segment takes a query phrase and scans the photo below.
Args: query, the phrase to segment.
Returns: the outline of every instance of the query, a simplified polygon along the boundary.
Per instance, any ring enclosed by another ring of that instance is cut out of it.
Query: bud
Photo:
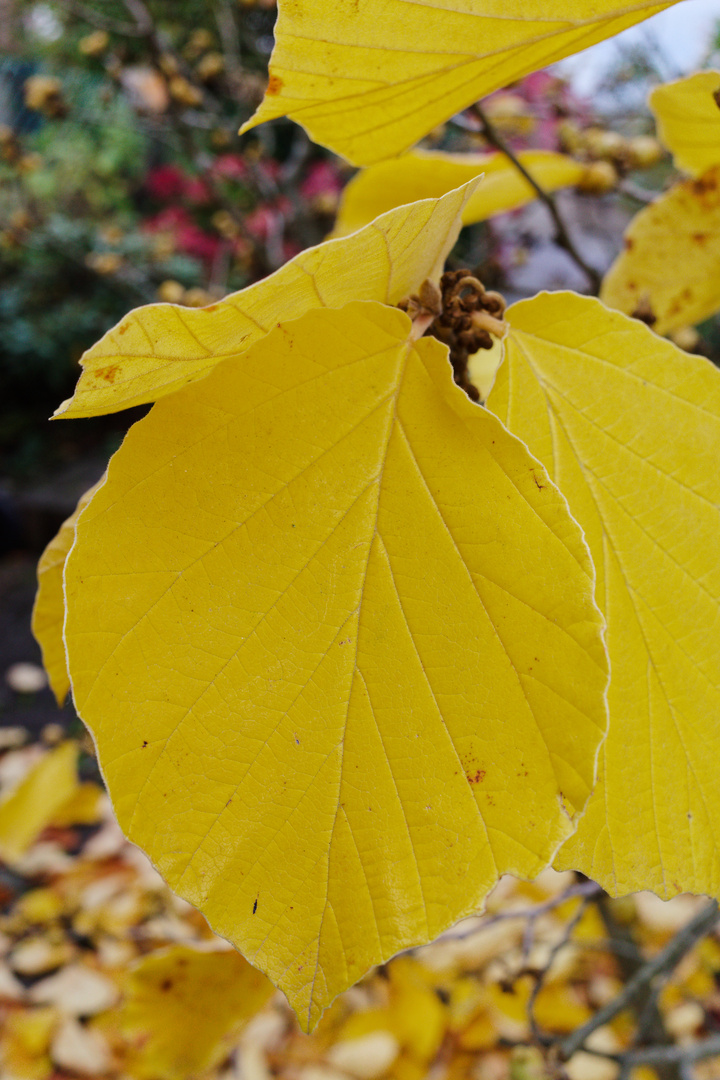
[[[627,147],[629,162],[632,167],[639,168],[650,168],[662,159],[664,153],[662,145],[655,137],[648,135],[636,137],[630,140]]]
[[[613,164],[608,161],[596,161],[587,165],[577,184],[577,188],[581,193],[596,195],[606,194],[614,189],[618,181],[618,174]]]
[[[221,54],[217,52],[207,52],[201,59],[196,66],[195,70],[198,78],[204,82],[209,81],[223,73],[225,67],[224,60]]]
[[[157,291],[157,295],[158,299],[164,302],[175,304],[183,304],[185,297],[185,289],[178,281],[170,279],[162,282]]]
[[[122,256],[117,253],[109,252],[91,253],[85,259],[86,265],[97,273],[103,276],[111,275],[117,272],[120,268],[122,264]]]
[[[80,39],[78,46],[80,53],[86,56],[94,58],[98,57],[104,53],[108,46],[110,41],[109,34],[103,30],[97,30]]]
[[[204,307],[213,303],[215,299],[212,295],[202,288],[197,287],[186,290],[184,300],[185,305],[191,307]]]
[[[607,160],[618,160],[627,156],[627,146],[626,141],[620,134],[597,127],[586,129],[583,136],[584,147],[592,158]]]
[[[173,76],[169,82],[169,89],[172,97],[181,104],[190,107],[195,107],[201,104],[202,100],[202,93],[199,88],[195,87],[182,76]]]
[[[26,79],[24,86],[24,96],[25,104],[29,109],[41,112],[49,118],[58,119],[67,115],[68,109],[62,94],[62,85],[59,79],[47,76],[37,75]]]

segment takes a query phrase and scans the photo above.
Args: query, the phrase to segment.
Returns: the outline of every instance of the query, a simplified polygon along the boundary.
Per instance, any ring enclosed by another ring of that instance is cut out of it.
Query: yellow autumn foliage
[[[504,871],[531,877],[548,864],[594,785],[596,752],[605,728],[606,661],[588,554],[565,501],[523,445],[452,383],[446,348],[431,337],[413,341],[408,316],[381,304],[354,303],[339,311],[317,310],[277,328],[249,351],[243,363],[226,362],[201,382],[161,401],[130,433],[109,466],[108,479],[81,516],[66,568],[66,640],[76,708],[93,732],[121,827],[148,853],[170,885],[284,990],[307,1029],[339,992],[404,947],[429,940],[477,906]]]
[[[77,518],[94,494],[101,480],[82,496],[75,511],[62,525],[56,537],[48,544],[39,561],[37,570],[38,588],[32,614],[32,631],[41,648],[43,662],[50,685],[59,706],[63,705],[70,688],[63,638],[64,613],[63,574],[66,557],[74,541]]]
[[[158,399],[208,375],[223,360],[238,360],[281,320],[293,319],[314,308],[336,308],[354,300],[375,300],[392,305],[417,289],[425,278],[437,280],[461,227],[461,215],[478,182],[472,180],[442,197],[395,208],[352,236],[324,243],[300,253],[275,273],[209,307],[195,309],[157,303],[133,310],[82,357],[83,371],[73,397],[61,405],[55,415],[68,417],[95,416]]]
[[[68,740],[51,751],[42,758],[14,790],[10,792],[0,804],[0,857],[11,864],[23,855],[40,834],[53,820],[56,814],[76,792],[79,786],[76,774],[78,748],[76,743]]]
[[[536,192],[505,155],[499,153],[483,154],[454,154],[435,151],[416,151],[393,160],[372,166],[358,173],[343,190],[332,236],[343,236],[364,226],[378,215],[407,202],[427,198],[436,198],[483,173],[482,180],[466,204],[462,214],[462,225],[477,223],[498,213],[514,209],[536,198]],[[518,159],[545,190],[550,191],[578,183],[584,173],[584,166],[565,155],[543,150],[519,151]]]
[[[678,183],[635,216],[626,231],[623,251],[610,268],[602,284],[601,299],[610,307],[629,314],[640,311],[654,316],[653,328],[660,334],[700,322],[720,308],[720,161],[699,178]]]
[[[267,979],[234,951],[203,950],[188,945],[175,945],[140,958],[127,973],[124,983],[124,1000],[116,1011],[104,1018],[104,1028],[111,1032],[116,1029],[126,1043],[124,1049],[125,1067],[134,1080],[179,1080],[203,1074],[220,1064],[234,1045],[247,1021],[263,1008],[274,990]]]
[[[467,0],[316,0],[311,4],[280,0],[268,87],[262,105],[240,131],[284,115],[302,124],[312,139],[359,165],[369,165],[401,154],[441,123],[485,95],[559,59],[613,35],[672,5],[673,0],[636,0],[630,5],[613,0]]]
[[[487,405],[530,447],[562,490],[589,543],[597,573],[596,599],[605,614],[612,675],[609,692],[610,732],[601,755],[601,776],[576,833],[562,848],[554,865],[582,871],[615,895],[651,888],[663,898],[685,891],[719,895],[720,871],[716,842],[720,821],[720,795],[716,781],[716,754],[720,708],[720,619],[720,565],[717,558],[717,528],[720,499],[720,372],[707,360],[685,354],[638,322],[604,308],[598,301],[568,293],[546,294],[511,307],[505,357]]]
[[[720,71],[700,71],[680,80],[658,86],[650,93],[649,104],[656,118],[658,135],[665,146],[672,152],[676,167],[696,179],[713,166],[720,164],[720,106],[715,96],[720,90]]]

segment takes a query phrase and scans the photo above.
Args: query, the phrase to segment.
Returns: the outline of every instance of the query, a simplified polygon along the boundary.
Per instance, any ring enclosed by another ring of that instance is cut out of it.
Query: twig
[[[586,276],[595,295],[599,293],[602,279],[600,273],[583,258],[572,239],[553,196],[544,189],[522,163],[512,149],[502,138],[480,104],[476,103],[467,110],[481,123],[482,133],[489,144],[506,156],[531,186],[540,200],[547,208],[552,218],[556,231],[555,242],[567,252]]]
[[[80,0],[62,0],[68,11],[89,24],[99,29],[122,36],[133,37],[146,37],[150,31],[145,25],[139,25],[137,21],[130,23],[125,23],[100,13]]]
[[[585,896],[577,910],[567,924],[563,936],[552,948],[543,969],[535,974],[535,980],[527,1006],[527,1012],[533,1037],[541,1044],[548,1044],[549,1039],[541,1030],[537,1022],[534,1011],[537,998],[542,988],[556,958],[560,951],[568,945],[576,928],[583,916],[591,897]]]
[[[631,1004],[640,993],[659,975],[673,970],[681,959],[695,944],[709,932],[718,920],[718,903],[714,899],[698,913],[668,944],[656,957],[642,966],[613,1000],[601,1008],[591,1019],[571,1033],[560,1045],[561,1055],[567,1060],[582,1047],[590,1035],[600,1027],[608,1023]]]
[[[636,184],[631,181],[624,179],[617,184],[616,190],[627,197],[632,199],[644,205],[648,205],[652,203],[656,200],[656,193],[645,189]]]

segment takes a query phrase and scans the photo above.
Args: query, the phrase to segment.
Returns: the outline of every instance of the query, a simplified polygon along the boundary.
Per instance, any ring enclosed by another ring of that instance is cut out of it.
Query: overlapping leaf
[[[609,306],[629,314],[640,311],[654,315],[653,327],[660,334],[702,321],[720,308],[720,163],[706,172],[699,179],[680,182],[635,216],[625,234],[623,251],[613,264],[603,282],[600,298]]]
[[[427,941],[478,904],[503,871],[532,876],[551,858],[593,785],[596,753],[604,729],[606,662],[587,549],[563,499],[523,445],[452,383],[446,348],[430,338],[413,343],[406,314],[368,303],[316,312],[278,328],[252,348],[242,364],[225,363],[202,382],[163,400],[131,431],[110,465],[106,482],[80,517],[66,569],[66,639],[75,702],[93,731],[120,824],[149,854],[168,881],[286,992],[306,1028],[313,1025],[325,1005],[373,965],[414,942]]]
[[[720,105],[716,96],[720,91],[720,71],[702,71],[680,80],[659,86],[651,93],[649,101],[656,118],[659,138],[673,154],[676,167],[694,177],[698,177],[713,166],[720,163]]]
[[[38,587],[32,617],[32,631],[41,647],[43,662],[51,686],[59,706],[63,705],[70,688],[63,636],[63,627],[65,612],[63,588],[63,575],[66,558],[74,540],[77,518],[99,486],[100,481],[82,496],[74,513],[64,522],[55,538],[47,546],[38,563]]]
[[[603,308],[598,301],[565,293],[541,296],[510,308],[506,357],[487,405],[536,453],[568,499],[571,511],[585,531],[597,571],[597,600],[606,615],[611,666],[610,731],[602,758],[601,777],[576,834],[562,849],[555,865],[581,870],[615,894],[651,888],[664,897],[683,891],[717,895],[720,890],[720,793],[717,782],[716,751],[720,729],[720,563],[718,556],[720,512],[720,373],[706,360],[687,355],[637,322]]]
[[[239,358],[282,319],[293,319],[316,307],[339,307],[353,300],[373,300],[394,304],[417,289],[425,278],[437,279],[460,230],[462,212],[478,181],[474,180],[438,198],[396,208],[351,237],[324,243],[301,253],[269,277],[202,310],[157,303],[132,311],[82,357],[83,371],[73,398],[61,405],[56,414],[71,417],[98,415],[153,401],[207,375],[220,361]]]
[[[536,198],[534,189],[504,154],[454,154],[439,152],[416,151],[399,158],[373,166],[357,174],[344,189],[333,234],[337,236],[345,235],[365,225],[378,215],[411,200],[438,197],[483,172],[483,179],[468,201],[462,214],[462,223],[466,225],[478,222],[498,213],[516,208]],[[565,155],[543,150],[521,151],[517,156],[534,178],[548,191],[577,183],[585,171],[582,165]]]
[[[436,126],[481,97],[563,57],[588,47],[672,5],[673,0],[458,0],[280,0],[267,94],[255,115],[241,130],[285,114],[303,125],[313,139],[361,166],[391,158],[412,146]]]

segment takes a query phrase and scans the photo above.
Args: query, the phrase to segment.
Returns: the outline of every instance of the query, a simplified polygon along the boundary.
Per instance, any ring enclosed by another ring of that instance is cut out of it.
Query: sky
[[[570,75],[574,86],[582,94],[592,94],[605,71],[616,63],[623,45],[648,43],[661,52],[664,77],[669,80],[689,73],[701,63],[715,24],[720,22],[720,0],[685,0],[613,38],[599,44],[562,62],[557,69]]]

